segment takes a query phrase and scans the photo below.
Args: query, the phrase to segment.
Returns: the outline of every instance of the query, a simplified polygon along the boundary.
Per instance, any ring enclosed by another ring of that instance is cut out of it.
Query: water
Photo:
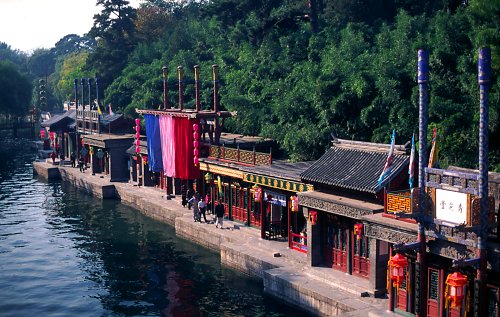
[[[49,182],[33,177],[31,164],[36,155],[28,150],[30,145],[27,140],[0,139],[0,281],[0,316],[304,316],[304,313],[290,308],[285,304],[263,295],[261,282],[221,266],[219,254],[207,250],[177,237],[171,227],[148,218],[131,208],[114,201],[102,201],[80,192],[64,182]]]

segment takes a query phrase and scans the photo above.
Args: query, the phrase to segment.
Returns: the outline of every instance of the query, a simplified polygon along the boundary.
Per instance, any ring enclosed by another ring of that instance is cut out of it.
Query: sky
[[[25,52],[29,54],[38,48],[52,48],[60,39],[69,34],[75,34],[82,35],[88,32],[93,24],[93,15],[102,11],[96,5],[96,0],[0,0],[0,42],[4,42],[11,46],[12,49],[17,49]],[[129,0],[131,6],[137,8],[141,0]]]

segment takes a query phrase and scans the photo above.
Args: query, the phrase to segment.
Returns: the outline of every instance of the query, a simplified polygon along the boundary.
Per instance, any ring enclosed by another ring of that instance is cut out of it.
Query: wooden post
[[[195,83],[195,98],[196,112],[199,112],[200,110],[200,102],[199,83],[199,65],[195,65],[194,67]]]
[[[167,68],[168,67],[164,66],[162,68],[163,81],[163,85],[164,91],[163,90],[164,104],[164,110],[168,109],[167,108],[168,103],[167,94]]]
[[[179,108],[182,112],[183,108],[183,83],[182,79],[183,73],[183,67],[179,65],[178,68],[178,81],[179,85],[178,89],[179,95]]]

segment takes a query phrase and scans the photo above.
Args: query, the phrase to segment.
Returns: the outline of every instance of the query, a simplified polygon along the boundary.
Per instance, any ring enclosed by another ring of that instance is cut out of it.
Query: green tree
[[[7,115],[21,116],[27,113],[30,107],[30,103],[32,87],[30,81],[20,73],[18,69],[13,63],[6,61],[0,61],[0,113]]]

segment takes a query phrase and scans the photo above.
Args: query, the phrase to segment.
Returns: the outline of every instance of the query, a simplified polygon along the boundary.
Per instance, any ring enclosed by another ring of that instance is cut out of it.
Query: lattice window
[[[223,157],[227,160],[231,160],[236,161],[238,160],[238,151],[234,149],[229,148],[225,148],[225,157]]]
[[[240,150],[240,162],[246,163],[253,164],[253,152],[245,151]]]

